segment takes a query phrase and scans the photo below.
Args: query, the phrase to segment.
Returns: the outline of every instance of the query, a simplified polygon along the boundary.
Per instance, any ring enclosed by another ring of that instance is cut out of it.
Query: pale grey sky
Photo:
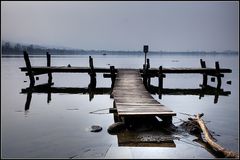
[[[142,50],[143,44],[149,44],[150,50],[157,51],[161,50],[168,51],[210,51],[239,50],[239,24],[238,20],[239,6],[239,2],[235,1],[229,2],[170,2],[154,1],[150,2],[144,1],[116,1],[106,2],[81,1],[63,2],[59,1],[51,2],[47,1],[17,2],[11,2],[1,1],[1,26],[2,40],[24,43],[38,44],[43,45],[62,46],[83,49],[128,50]]]

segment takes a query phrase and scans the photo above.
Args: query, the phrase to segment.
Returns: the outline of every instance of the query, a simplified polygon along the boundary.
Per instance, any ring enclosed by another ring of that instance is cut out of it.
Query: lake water
[[[146,147],[134,146],[119,146],[119,136],[115,135],[110,135],[107,131],[108,127],[114,123],[114,119],[113,114],[109,113],[109,108],[113,108],[113,99],[111,99],[109,94],[95,95],[90,102],[88,94],[51,93],[51,102],[47,103],[47,93],[33,93],[30,104],[29,109],[25,111],[25,105],[27,98],[27,94],[21,94],[21,90],[29,86],[29,78],[18,68],[26,66],[23,57],[1,58],[1,95],[2,157],[5,158],[214,158],[214,155],[193,140],[197,138],[186,133],[178,135],[173,134],[179,138],[174,140],[174,147],[157,147],[152,146]],[[161,64],[164,67],[200,67],[200,58],[206,61],[206,67],[215,67],[215,61],[219,61],[220,67],[232,69],[232,73],[226,73],[222,81],[222,88],[226,91],[231,91],[231,94],[227,96],[219,96],[217,103],[214,103],[214,95],[205,95],[200,100],[198,95],[167,95],[163,94],[160,100],[157,95],[151,95],[158,101],[167,106],[178,114],[173,119],[173,124],[179,125],[180,119],[187,120],[188,116],[180,113],[194,114],[204,113],[203,119],[207,122],[207,126],[210,130],[215,132],[215,137],[219,144],[228,149],[235,151],[239,150],[239,86],[239,66],[238,55],[219,55],[215,56],[211,55],[195,55],[197,56],[175,55],[170,56],[164,55],[148,55],[152,67],[158,68]],[[117,68],[142,68],[144,61],[144,55],[92,55],[95,67],[108,67],[113,64]],[[164,80],[164,88],[200,88],[199,86],[202,82],[202,75],[194,74],[189,74],[173,75],[167,74]],[[75,74],[53,73],[53,77],[54,87],[65,87],[86,88],[89,83],[89,78],[88,74]],[[68,66],[66,65],[88,67],[88,55],[80,56],[52,56],[52,66]],[[108,78],[103,78],[102,74],[97,74],[97,88],[100,87],[110,88],[112,81]],[[46,57],[29,57],[33,66],[46,66]],[[100,132],[90,132],[91,125],[99,125],[104,129]],[[40,75],[36,84],[47,83],[47,75]],[[153,85],[157,85],[158,81],[157,78],[151,80]],[[217,82],[211,82],[209,77],[208,83],[215,87]],[[232,81],[231,85],[226,84],[228,80]]]

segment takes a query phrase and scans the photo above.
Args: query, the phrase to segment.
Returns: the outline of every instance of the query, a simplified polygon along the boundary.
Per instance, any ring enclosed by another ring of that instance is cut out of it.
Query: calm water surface
[[[200,145],[192,140],[197,138],[189,135],[179,135],[180,139],[174,140],[175,147],[145,147],[119,146],[118,136],[108,134],[107,129],[114,121],[113,115],[109,113],[108,109],[112,107],[113,101],[108,94],[97,95],[89,102],[89,94],[68,94],[52,93],[50,103],[47,103],[47,94],[43,93],[33,93],[29,109],[25,111],[25,105],[28,94],[21,94],[21,89],[28,87],[29,83],[29,79],[20,71],[19,67],[26,66],[23,57],[18,58],[2,58],[1,83],[1,97],[2,153],[2,157],[7,158],[82,158],[213,158],[214,156]],[[225,74],[222,84],[222,88],[226,91],[231,91],[230,96],[219,96],[218,102],[214,104],[214,95],[206,95],[199,100],[199,95],[163,95],[160,100],[157,95],[151,95],[156,99],[177,113],[177,116],[173,118],[173,123],[179,126],[179,119],[187,120],[187,116],[180,113],[186,113],[190,114],[203,113],[205,114],[203,118],[207,123],[208,128],[216,133],[217,142],[223,146],[234,151],[238,151],[239,147],[239,120],[239,73],[238,56],[186,56],[182,55],[166,56],[149,55],[151,67],[159,67],[160,64],[164,67],[200,67],[200,58],[206,61],[207,67],[214,67],[215,61],[220,61],[220,67],[232,69],[232,73]],[[95,67],[108,67],[113,64],[116,68],[141,68],[144,61],[144,56],[128,55],[130,56],[110,55],[93,55]],[[164,81],[164,88],[199,88],[199,84],[202,83],[202,76],[193,74],[183,75],[167,75]],[[70,74],[54,73],[53,76],[54,87],[72,87],[83,88],[88,86],[90,77],[86,74]],[[83,56],[52,56],[52,66],[66,66],[66,65],[88,67],[88,55]],[[102,74],[97,74],[97,87],[103,87],[107,88],[111,86],[111,79],[103,78]],[[30,57],[32,65],[37,66],[46,65],[46,57]],[[91,125],[98,125],[102,126],[103,130],[97,133],[90,132]],[[47,75],[41,75],[36,84],[47,83]],[[152,79],[152,84],[157,86],[157,79]],[[209,84],[215,87],[216,83],[208,80]],[[232,85],[225,84],[227,80],[232,80]]]

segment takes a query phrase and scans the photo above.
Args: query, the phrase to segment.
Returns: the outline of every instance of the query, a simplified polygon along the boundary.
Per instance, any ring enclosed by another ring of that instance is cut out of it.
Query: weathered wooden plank
[[[165,106],[156,101],[144,87],[140,73],[138,70],[118,70],[118,73],[115,82],[114,88],[112,94],[115,100],[114,106],[115,105],[117,109],[117,111],[119,116],[142,116],[146,115],[151,116],[157,115],[168,116],[174,116],[177,114],[175,113]]]
[[[153,106],[161,106],[159,107],[163,106],[165,106],[156,102],[148,103],[129,103],[131,102],[127,103],[122,103],[116,102],[117,105],[122,106],[137,106],[141,107],[142,106],[146,107]]]

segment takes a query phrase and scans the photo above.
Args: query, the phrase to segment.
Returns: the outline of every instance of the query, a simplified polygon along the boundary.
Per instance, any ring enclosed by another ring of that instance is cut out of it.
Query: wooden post
[[[90,83],[92,86],[96,86],[96,73],[94,69],[93,60],[91,56],[89,56],[89,62],[90,70],[90,74],[89,72],[90,77],[91,81],[90,79]]]
[[[26,66],[28,71],[27,71],[29,76],[30,82],[30,86],[34,86],[35,83],[34,74],[33,74],[31,65],[28,54],[25,50],[24,53],[24,58]]]
[[[143,64],[143,83],[146,88],[147,88],[147,79],[146,66],[147,65]]]
[[[147,74],[150,67],[150,61],[151,60],[147,59],[146,70],[146,72]],[[149,89],[151,82],[151,77],[147,77],[147,86]]]
[[[207,86],[207,80],[208,82],[207,75],[206,73],[203,73],[203,82],[202,86],[205,87]],[[206,65],[205,61],[204,61],[201,59],[200,58],[200,63],[202,68],[206,68]]]
[[[163,70],[161,65],[159,68],[158,79],[159,77],[159,84],[158,82],[159,89],[163,89],[163,78],[167,77],[165,76],[167,75],[163,74]]]
[[[94,69],[93,60],[91,56],[89,56],[89,60],[90,72],[90,76],[94,76],[95,78],[96,74],[96,73]]]
[[[219,63],[217,60],[215,63],[216,70],[217,84],[217,89],[220,89],[221,87],[221,82],[222,84],[221,80],[221,76],[220,71]]]
[[[162,66],[159,67],[158,80],[158,89],[159,99],[163,98],[162,97],[162,93],[161,92],[163,88],[163,78],[167,77],[165,76],[167,75],[163,74],[162,69],[163,71]]]
[[[145,63],[144,63],[146,66],[146,59],[147,55],[146,57],[148,50],[148,45],[144,45],[143,48],[143,50],[145,54]]]
[[[111,80],[112,81],[111,88],[113,88],[115,82],[116,76],[115,71],[115,67],[114,66],[110,66]]]
[[[150,67],[150,61],[151,60],[147,59],[147,69],[151,68]]]
[[[48,52],[46,53],[47,57],[47,67],[51,67],[51,56]],[[51,85],[52,81],[52,73],[50,72],[48,72],[48,84]]]
[[[94,69],[93,60],[91,56],[89,56],[89,60],[90,72],[89,71],[90,79],[90,83],[88,87],[89,95],[89,100],[91,101],[94,97],[94,91],[96,87],[96,73]]]

